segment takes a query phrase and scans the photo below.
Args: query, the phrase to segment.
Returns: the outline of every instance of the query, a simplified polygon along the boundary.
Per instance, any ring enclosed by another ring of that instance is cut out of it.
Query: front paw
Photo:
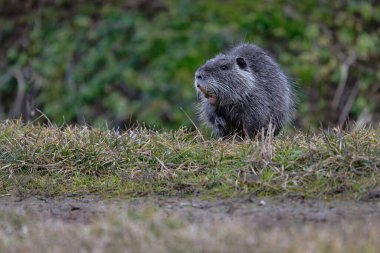
[[[224,129],[225,131],[226,127],[226,123],[225,120],[221,117],[215,117],[214,121],[214,125],[218,128]]]
[[[213,124],[213,133],[216,138],[217,136],[217,138],[226,136],[227,133],[226,128],[226,123],[224,119],[220,117],[215,117]]]

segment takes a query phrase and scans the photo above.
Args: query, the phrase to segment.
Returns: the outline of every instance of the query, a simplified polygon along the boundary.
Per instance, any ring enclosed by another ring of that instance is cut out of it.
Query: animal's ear
[[[237,59],[236,57],[236,62],[239,67],[242,68],[242,69],[247,67],[247,64],[245,60],[243,59],[245,58],[239,57]]]

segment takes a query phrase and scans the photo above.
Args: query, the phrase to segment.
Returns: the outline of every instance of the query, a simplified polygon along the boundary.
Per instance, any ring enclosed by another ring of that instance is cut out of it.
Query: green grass
[[[1,121],[0,126],[0,194],[17,194],[21,195],[38,194],[97,193],[108,195],[120,195],[139,196],[148,194],[178,196],[226,197],[253,194],[262,196],[285,195],[327,199],[332,197],[357,198],[380,185],[380,129],[369,128],[344,132],[336,129],[315,134],[296,133],[288,134],[284,133],[276,138],[266,137],[260,140],[244,141],[207,139],[199,133],[181,129],[176,131],[162,132],[139,128],[122,132],[70,126],[59,127],[34,124],[23,124],[18,121]]]

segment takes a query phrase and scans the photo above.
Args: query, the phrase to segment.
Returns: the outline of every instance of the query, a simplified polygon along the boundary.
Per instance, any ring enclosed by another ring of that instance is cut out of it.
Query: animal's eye
[[[228,68],[228,66],[226,65],[222,65],[219,67],[223,70],[227,70]]]

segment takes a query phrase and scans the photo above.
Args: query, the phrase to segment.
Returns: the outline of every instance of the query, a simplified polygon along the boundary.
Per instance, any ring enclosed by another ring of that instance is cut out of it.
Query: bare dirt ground
[[[137,212],[151,206],[165,216],[175,215],[194,223],[201,223],[206,220],[218,222],[225,220],[243,220],[259,226],[268,227],[280,226],[292,224],[301,225],[309,223],[313,224],[334,223],[354,221],[371,222],[380,221],[380,199],[374,199],[370,201],[324,201],[286,198],[288,199],[264,198],[240,198],[224,200],[209,200],[174,198],[139,198],[133,199],[113,198],[107,199],[94,195],[73,195],[57,197],[35,196],[25,198],[6,196],[0,198],[0,212],[8,212],[24,214],[30,213],[44,219],[62,220],[66,222],[89,223],[94,218],[107,216],[112,211],[131,212]]]
[[[376,196],[366,200],[342,200],[326,201],[292,198],[244,198],[208,200],[202,200],[198,198],[138,198],[134,199],[118,198],[106,198],[94,195],[70,195],[57,197],[33,196],[24,198],[9,196],[0,196],[0,252],[254,252],[285,252],[380,252],[380,201]]]

